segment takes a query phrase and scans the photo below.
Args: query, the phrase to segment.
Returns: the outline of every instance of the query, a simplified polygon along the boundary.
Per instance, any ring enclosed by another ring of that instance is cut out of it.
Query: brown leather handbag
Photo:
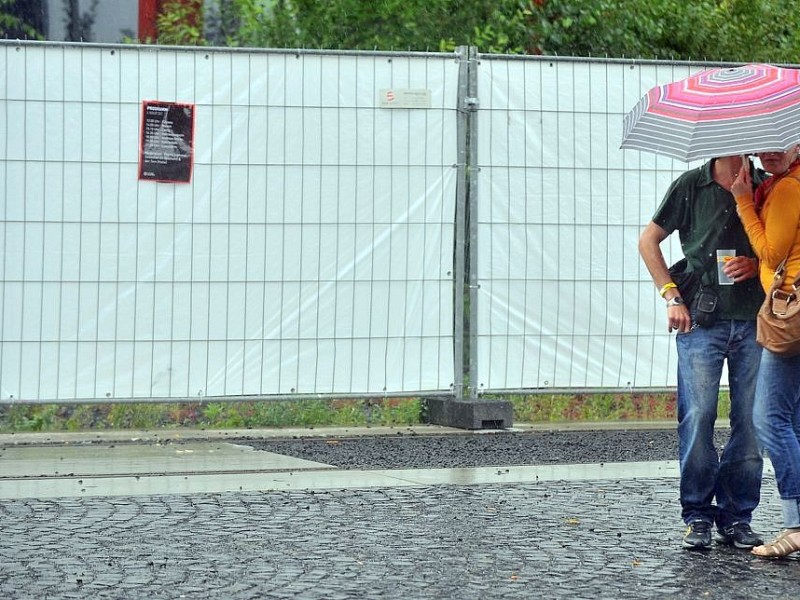
[[[780,263],[776,270],[773,282],[757,315],[757,341],[761,346],[778,355],[787,356],[794,356],[800,354],[800,299],[798,299],[798,287],[800,287],[800,272],[794,280],[792,292],[784,292],[779,289],[786,277],[785,266],[788,257]]]

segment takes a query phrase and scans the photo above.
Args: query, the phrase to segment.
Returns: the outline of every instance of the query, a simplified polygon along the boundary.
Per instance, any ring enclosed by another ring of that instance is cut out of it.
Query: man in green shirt
[[[682,519],[688,527],[682,543],[687,549],[710,549],[712,542],[712,529],[716,525],[718,542],[748,549],[763,542],[750,528],[752,513],[759,503],[763,462],[752,421],[753,402],[761,349],[756,342],[755,316],[763,300],[763,292],[757,277],[757,262],[736,212],[736,206],[730,188],[742,164],[740,157],[724,157],[711,160],[702,166],[684,173],[674,181],[650,223],[644,228],[639,241],[640,255],[666,303],[668,331],[677,331],[678,371],[677,401]],[[674,231],[678,232],[690,276],[694,281],[692,297],[683,297],[668,268],[659,245]],[[726,360],[729,374],[731,435],[720,457],[714,445],[714,432],[721,377]],[[718,249],[730,256],[719,273],[717,260]],[[764,172],[753,170],[753,180],[756,185],[764,178]]]

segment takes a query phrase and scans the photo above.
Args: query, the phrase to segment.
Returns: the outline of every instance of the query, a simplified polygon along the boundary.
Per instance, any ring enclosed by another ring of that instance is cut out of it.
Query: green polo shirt
[[[754,320],[764,297],[758,276],[732,285],[718,285],[716,254],[716,249],[734,249],[737,256],[755,256],[736,212],[736,205],[732,194],[714,181],[712,174],[712,160],[702,166],[684,173],[673,182],[652,220],[669,234],[678,231],[682,249],[692,271],[706,273],[702,278],[703,286],[715,288],[719,296],[721,308],[720,319]],[[763,171],[753,170],[752,174],[755,186],[765,178]]]

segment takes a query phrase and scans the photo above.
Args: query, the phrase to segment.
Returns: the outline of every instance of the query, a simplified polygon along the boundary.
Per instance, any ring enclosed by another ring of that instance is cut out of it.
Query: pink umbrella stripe
[[[716,90],[712,88],[687,90],[671,87],[657,88],[663,92],[660,99],[688,104],[701,103],[738,103],[751,104],[759,102],[770,103],[773,99],[778,100],[787,96],[796,98],[800,92],[800,82],[782,86],[766,85],[747,89],[743,88],[725,88]]]
[[[767,102],[750,101],[744,102],[740,101],[734,106],[721,105],[705,107],[701,109],[697,108],[696,103],[690,103],[669,98],[659,99],[657,105],[650,105],[645,109],[650,113],[693,122],[702,121],[714,121],[774,114],[784,110],[790,109],[800,103],[800,87],[796,90],[779,96],[773,97]]]
[[[665,86],[679,94],[684,92],[688,95],[699,94],[713,94],[732,95],[744,94],[751,97],[757,97],[761,93],[769,94],[769,90],[781,91],[792,88],[797,85],[796,78],[772,79],[754,78],[749,81],[739,79],[727,82],[723,85],[708,85],[698,81],[687,82],[683,85]]]

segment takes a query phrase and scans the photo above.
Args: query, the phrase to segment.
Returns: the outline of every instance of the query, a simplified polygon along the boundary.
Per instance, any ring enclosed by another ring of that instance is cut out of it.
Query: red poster
[[[154,101],[143,101],[140,144],[139,179],[161,182],[188,183],[191,179],[193,159],[194,105]]]

